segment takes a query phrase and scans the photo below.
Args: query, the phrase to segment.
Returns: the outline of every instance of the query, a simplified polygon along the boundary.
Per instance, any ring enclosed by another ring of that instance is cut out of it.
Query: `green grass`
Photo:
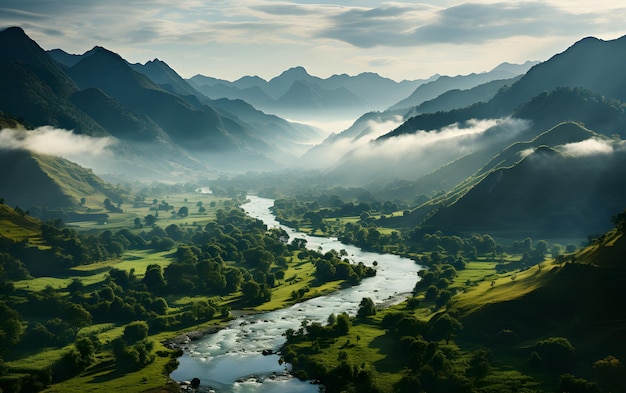
[[[147,266],[152,264],[156,264],[162,267],[163,269],[171,263],[173,250],[159,252],[152,250],[126,250],[121,260],[113,260],[87,265],[78,266],[72,269],[73,271],[80,272],[98,272],[106,269],[115,268],[128,271],[135,268],[135,275],[141,278],[145,273]]]
[[[157,388],[166,385],[168,378],[163,372],[165,366],[170,358],[166,357],[156,356],[155,361],[138,371],[123,373],[116,371],[113,362],[112,354],[107,351],[99,355],[99,362],[89,368],[82,374],[78,376],[53,385],[42,391],[45,393],[71,393],[94,392],[137,392]],[[170,351],[159,342],[155,342],[155,347],[154,351]]]
[[[162,196],[152,196],[143,202],[130,202],[120,205],[124,213],[111,213],[105,211],[102,204],[97,206],[91,206],[91,212],[104,213],[108,214],[109,218],[106,224],[102,224],[95,221],[72,222],[67,224],[73,228],[82,231],[97,231],[110,230],[114,232],[123,229],[129,229],[136,232],[143,230],[149,230],[149,228],[135,229],[134,219],[139,217],[143,225],[144,217],[150,214],[155,215],[156,211],[150,210],[153,206],[152,199],[157,199],[159,204],[164,201],[173,206],[176,212],[183,206],[187,207],[189,211],[189,216],[185,217],[172,216],[172,211],[159,211],[156,225],[165,228],[171,224],[181,225],[184,227],[193,227],[197,225],[203,226],[215,219],[215,213],[218,209],[223,208],[223,198],[218,198],[210,194],[190,193],[182,194]],[[198,202],[202,202],[202,206],[207,210],[203,213],[199,213]],[[215,202],[215,207],[210,206],[211,202]]]

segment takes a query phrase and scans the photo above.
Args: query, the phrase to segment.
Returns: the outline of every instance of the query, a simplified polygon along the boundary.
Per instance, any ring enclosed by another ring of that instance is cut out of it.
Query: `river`
[[[280,227],[288,233],[291,238],[304,238],[307,242],[307,248],[326,251],[331,249],[347,251],[349,260],[371,266],[377,261],[377,276],[364,279],[359,285],[299,303],[284,309],[259,314],[242,316],[233,320],[228,327],[191,343],[179,359],[180,365],[171,375],[172,380],[189,381],[195,377],[201,380],[201,390],[213,389],[217,392],[259,392],[285,393],[318,392],[319,386],[290,377],[287,373],[289,364],[279,365],[279,355],[264,356],[261,352],[265,349],[278,350],[285,341],[283,334],[288,328],[297,329],[305,319],[324,323],[331,313],[338,314],[344,312],[355,315],[362,297],[370,297],[378,304],[390,304],[402,302],[413,288],[418,279],[417,272],[422,269],[413,260],[390,254],[382,254],[364,251],[354,246],[341,243],[337,239],[310,236],[278,223],[270,210],[274,200],[249,195],[250,201],[242,206],[250,216],[261,219],[268,227]]]

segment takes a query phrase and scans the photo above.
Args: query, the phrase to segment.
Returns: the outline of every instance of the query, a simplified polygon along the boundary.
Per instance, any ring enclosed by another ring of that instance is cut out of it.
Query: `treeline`
[[[535,244],[531,238],[513,242],[506,246],[499,244],[488,234],[474,234],[462,236],[452,233],[446,234],[436,228],[419,226],[392,230],[380,229],[390,224],[392,215],[408,215],[407,205],[400,201],[368,202],[344,202],[336,196],[321,196],[302,200],[295,198],[275,199],[273,210],[279,222],[298,228],[309,227],[313,233],[319,231],[328,236],[335,236],[342,242],[355,245],[361,248],[374,251],[395,253],[406,255],[434,252],[455,256],[460,255],[470,259],[476,259],[478,255],[491,256],[493,260],[499,260],[505,252],[522,255],[522,261],[515,266],[508,266],[509,270],[532,265],[541,261],[548,252],[554,257],[575,251],[578,246],[572,245],[549,244],[544,240],[538,240]]]

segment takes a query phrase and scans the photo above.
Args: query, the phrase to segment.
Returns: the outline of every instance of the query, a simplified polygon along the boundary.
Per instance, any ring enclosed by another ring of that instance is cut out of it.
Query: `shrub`
[[[569,368],[573,365],[575,358],[575,349],[567,339],[562,337],[551,337],[551,338],[537,342],[534,348],[542,360],[543,365],[552,369],[559,370],[564,370]]]
[[[134,343],[138,341],[143,340],[148,337],[148,328],[149,330],[148,324],[144,321],[136,321],[132,322],[125,327],[123,336],[125,341],[128,343]]]

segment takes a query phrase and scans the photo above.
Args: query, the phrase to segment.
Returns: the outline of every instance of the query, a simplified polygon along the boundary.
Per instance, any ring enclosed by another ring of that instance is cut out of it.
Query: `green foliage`
[[[144,340],[148,337],[148,332],[149,328],[147,323],[144,321],[135,321],[125,326],[124,331],[123,337],[126,342],[131,344],[139,341]]]
[[[154,341],[144,339],[129,346],[121,337],[112,342],[114,355],[115,355],[116,366],[119,370],[126,371],[135,371],[140,369],[153,362],[156,356],[152,353],[154,346]]]
[[[601,391],[597,383],[588,381],[581,378],[577,378],[570,374],[564,374],[560,376],[560,391],[565,392],[588,393],[600,393]]]
[[[0,354],[5,352],[15,346],[19,342],[24,330],[21,321],[19,313],[12,308],[4,301],[0,301],[0,315],[3,315],[0,319]]]
[[[376,315],[376,307],[372,299],[368,297],[364,297],[361,301],[359,305],[359,308],[357,312],[357,317],[362,318],[367,318],[365,317]]]
[[[344,313],[342,313],[336,316],[336,320],[334,325],[333,328],[337,335],[342,336],[348,334],[352,325],[352,324],[348,315]]]
[[[534,351],[538,354],[542,361],[542,365],[547,368],[562,371],[570,369],[573,365],[575,360],[575,350],[571,343],[565,337],[551,337],[551,338],[537,342],[534,347]]]

